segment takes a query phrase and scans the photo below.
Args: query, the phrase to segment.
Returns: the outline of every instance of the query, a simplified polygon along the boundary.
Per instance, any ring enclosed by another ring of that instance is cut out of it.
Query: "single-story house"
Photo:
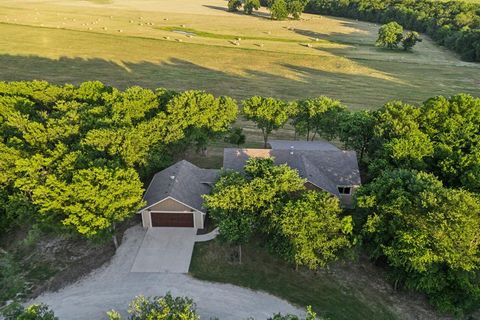
[[[361,184],[360,173],[357,159],[355,151],[348,151],[342,150],[331,144],[325,141],[315,141],[311,142],[303,141],[295,141],[273,140],[269,142],[271,149],[254,149],[228,148],[224,149],[223,169],[230,170],[242,171],[246,161],[250,158],[260,158],[273,157],[275,164],[285,164],[297,170],[302,178],[307,180],[306,187],[310,189],[324,190],[339,198],[341,204],[345,207],[350,207],[353,203],[353,195],[355,191]]]
[[[200,168],[187,161],[183,160],[155,174],[147,189],[143,198],[146,204],[138,213],[142,215],[143,228],[158,227],[186,227],[199,229],[203,229],[205,219],[206,211],[203,207],[203,200],[202,195],[210,193],[211,188],[219,176],[219,170]]]
[[[346,207],[351,206],[354,192],[361,184],[356,154],[354,151],[344,151],[325,141],[308,142],[304,141],[293,141],[273,140],[269,143],[272,149],[252,149],[230,148],[224,149],[223,166],[225,170],[234,170],[242,172],[246,162],[250,157],[260,158],[273,157],[276,164],[286,164],[298,171],[301,177],[306,178],[306,188],[326,191],[339,198],[342,205]],[[203,205],[203,195],[209,194],[213,185],[219,177],[220,170],[200,168],[187,161],[183,160],[155,174],[143,198],[147,204],[137,213],[141,214],[144,228],[157,227],[185,227],[203,229],[206,215],[206,211]]]

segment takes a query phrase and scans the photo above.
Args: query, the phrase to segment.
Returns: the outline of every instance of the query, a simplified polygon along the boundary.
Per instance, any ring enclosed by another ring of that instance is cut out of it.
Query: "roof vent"
[[[175,176],[173,175],[171,176],[170,177],[171,180],[175,180]]]
[[[294,153],[294,146],[292,146],[294,145],[290,146],[290,155],[293,155]]]

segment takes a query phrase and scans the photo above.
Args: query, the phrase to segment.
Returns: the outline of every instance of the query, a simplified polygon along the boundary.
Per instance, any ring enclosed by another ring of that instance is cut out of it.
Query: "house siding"
[[[165,211],[170,212],[174,211],[185,212],[190,212],[194,211],[192,209],[173,199],[168,198],[149,208],[150,211]]]

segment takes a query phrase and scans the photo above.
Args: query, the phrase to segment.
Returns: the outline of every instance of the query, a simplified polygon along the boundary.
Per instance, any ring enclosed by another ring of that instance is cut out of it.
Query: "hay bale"
[[[235,39],[239,41],[243,40],[239,37],[237,38]]]
[[[169,36],[165,36],[164,39],[166,40],[170,40],[170,37]]]
[[[165,18],[162,20],[167,21],[168,21],[168,18]]]
[[[315,41],[318,42],[320,40],[317,38],[315,38]]]
[[[310,48],[314,47],[310,44],[307,44],[308,49],[309,48]]]
[[[121,33],[122,32],[124,31],[122,29],[118,29],[120,30],[116,30]]]
[[[187,27],[183,24],[179,25],[183,28]]]
[[[182,39],[174,39],[178,42],[182,42]]]

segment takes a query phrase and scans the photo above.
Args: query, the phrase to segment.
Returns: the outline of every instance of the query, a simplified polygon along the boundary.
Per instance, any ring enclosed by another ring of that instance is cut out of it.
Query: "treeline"
[[[351,18],[380,23],[397,22],[405,28],[428,34],[438,43],[460,54],[463,60],[480,62],[480,4],[459,1],[409,0],[310,0],[306,8],[306,12]]]
[[[357,192],[357,208],[353,211],[341,211],[336,200],[325,193],[305,190],[303,183],[296,172],[284,166],[275,166],[268,160],[250,160],[245,168],[245,175],[231,173],[221,178],[210,196],[206,197],[209,212],[220,228],[220,237],[232,244],[241,245],[249,241],[252,235],[259,236],[270,251],[294,265],[317,269],[339,258],[353,246],[367,252],[373,260],[387,267],[396,288],[404,288],[425,293],[433,305],[445,312],[461,314],[478,308],[480,304],[480,184],[480,99],[461,94],[449,98],[440,96],[432,98],[417,106],[393,101],[374,111],[351,112],[338,101],[325,97],[321,97],[288,103],[270,98],[254,97],[243,102],[243,114],[262,130],[266,143],[270,133],[282,127],[289,121],[295,128],[297,136],[312,140],[319,136],[343,143],[345,148],[356,150],[363,168],[364,184]]]
[[[480,100],[464,93],[451,97],[434,97],[419,105],[411,105],[396,101],[388,103],[374,111],[351,112],[337,100],[320,97],[291,102],[256,96],[242,102],[242,115],[257,124],[267,144],[270,133],[289,123],[295,128],[296,136],[311,140],[321,137],[340,141],[346,148],[356,150],[363,169],[364,186],[358,190],[356,211],[341,211],[338,200],[323,193],[306,190],[298,172],[285,166],[275,166],[268,159],[248,162],[244,176],[236,173],[222,177],[206,201],[211,215],[219,224],[222,237],[234,244],[241,245],[260,233],[271,251],[295,265],[315,269],[337,259],[353,248],[361,248],[370,254],[372,259],[386,265],[397,288],[406,288],[425,293],[436,307],[445,312],[461,313],[479,308],[480,301]],[[115,233],[115,225],[132,215],[140,206],[144,186],[153,173],[169,165],[188,148],[204,150],[211,139],[218,139],[227,132],[239,113],[237,103],[229,97],[216,97],[201,91],[175,92],[163,89],[151,90],[135,87],[121,91],[96,82],[61,86],[36,81],[0,83],[0,232],[25,224],[41,223],[66,232],[74,232],[90,238],[106,237]]]
[[[115,225],[131,216],[142,204],[143,187],[153,173],[169,165],[175,156],[192,146],[198,149],[204,149],[210,138],[227,131],[237,116],[237,103],[229,97],[215,97],[202,91],[188,91],[179,93],[163,89],[151,90],[135,87],[122,91],[106,86],[99,82],[86,82],[77,87],[72,85],[58,86],[43,81],[24,82],[0,83],[0,231],[35,222],[57,226],[67,232],[74,232],[90,238],[101,238],[115,234]]]

